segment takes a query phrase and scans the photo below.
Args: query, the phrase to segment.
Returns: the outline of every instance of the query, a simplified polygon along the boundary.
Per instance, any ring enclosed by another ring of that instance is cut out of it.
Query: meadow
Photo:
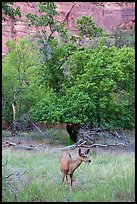
[[[114,150],[109,148],[104,149],[102,148],[92,148],[89,154],[89,158],[91,159],[91,163],[82,163],[81,165],[74,174],[72,191],[66,183],[61,187],[61,173],[59,167],[59,158],[63,148],[66,145],[62,144],[51,145],[53,144],[47,144],[43,151],[30,150],[25,150],[12,147],[7,147],[3,148],[2,153],[2,202],[135,202],[135,151],[126,151],[119,148]],[[77,158],[78,149],[74,149],[69,151],[73,158]]]

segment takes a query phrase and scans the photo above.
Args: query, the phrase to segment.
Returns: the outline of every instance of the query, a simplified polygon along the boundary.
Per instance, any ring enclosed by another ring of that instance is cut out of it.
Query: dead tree
[[[16,116],[16,92],[17,94],[15,87],[14,88],[13,100],[12,104],[13,116],[13,121],[12,125],[11,134],[12,136],[16,136],[17,134],[17,129]]]
[[[74,126],[69,125],[67,128],[68,133],[70,134],[70,138],[72,137],[74,145],[70,145],[62,149],[68,150],[70,149],[74,149],[77,147],[85,147],[89,148],[96,147],[101,147],[105,148],[113,146],[118,146],[123,145],[121,146],[126,146],[131,143],[130,142],[128,138],[124,137],[121,135],[116,131],[109,130],[104,128],[90,128],[86,125],[78,125],[75,131],[73,129]],[[68,132],[68,128],[69,126],[69,130]]]
[[[71,8],[65,17],[65,18],[62,23],[68,22],[67,23],[68,26],[69,17],[70,13],[72,10],[74,6],[74,3]]]

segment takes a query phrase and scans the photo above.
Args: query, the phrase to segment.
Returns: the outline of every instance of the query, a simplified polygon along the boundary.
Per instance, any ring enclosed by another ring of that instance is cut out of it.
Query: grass
[[[17,150],[10,148],[4,148],[2,154],[3,159],[2,176],[2,201],[5,202],[65,202],[65,198],[72,202],[135,202],[135,156],[134,152],[121,152],[117,153],[108,151],[92,149],[90,153],[90,157],[92,161],[90,164],[83,164],[78,168],[74,174],[73,188],[71,192],[66,184],[64,184],[61,189],[61,174],[58,163],[61,152],[60,148],[57,146],[53,147],[48,146],[44,151],[30,151],[17,149]],[[77,150],[71,150],[70,152],[75,159],[78,151]],[[8,178],[6,177],[12,175]]]
[[[68,146],[66,145],[70,145],[70,140],[69,135],[66,130],[66,129],[51,128],[46,130],[48,131],[47,132],[51,139],[52,137],[53,141],[51,141],[51,142],[55,141],[53,142],[57,144],[62,144]]]
[[[35,141],[39,140],[37,141],[43,140],[43,143],[45,139],[46,143],[53,144],[53,143],[56,144],[69,145],[70,145],[70,140],[69,135],[65,129],[50,128],[46,128],[46,129],[47,130],[42,132],[45,133],[45,137],[43,139],[43,135],[39,132],[38,131],[28,132],[20,132],[19,131],[18,136],[19,134],[18,139],[21,138],[22,138],[28,141],[31,140],[35,140]],[[6,138],[7,138],[7,141],[11,136],[11,132],[9,131],[3,130],[2,132],[2,136]],[[13,141],[13,136],[12,139]]]

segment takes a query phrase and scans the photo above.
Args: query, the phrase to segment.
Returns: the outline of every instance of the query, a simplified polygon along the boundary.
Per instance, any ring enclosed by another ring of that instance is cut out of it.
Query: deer
[[[73,179],[72,181],[74,171],[83,163],[81,162],[85,162],[89,163],[92,161],[88,159],[87,154],[89,153],[90,149],[89,149],[82,153],[81,150],[81,148],[79,148],[78,152],[78,156],[74,161],[72,158],[70,154],[66,151],[63,152],[59,160],[60,168],[60,169],[62,173],[62,180],[61,187],[63,184],[65,176],[66,178],[66,182],[68,185],[68,177],[67,177],[69,174],[70,178],[70,189],[72,189],[72,185]]]

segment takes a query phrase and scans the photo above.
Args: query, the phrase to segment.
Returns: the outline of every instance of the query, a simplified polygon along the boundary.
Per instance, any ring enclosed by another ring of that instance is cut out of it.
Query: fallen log
[[[77,146],[80,147],[90,148],[95,147],[107,147],[105,148],[112,146],[116,146],[123,145],[121,146],[126,146],[129,144],[123,143],[118,143],[116,144],[99,144],[85,145],[84,144]]]
[[[80,139],[76,144],[70,145],[60,149],[65,150],[73,150],[78,147],[90,148],[95,147],[101,147],[106,148],[112,146],[118,146],[123,145],[121,146],[126,146],[129,144],[127,143],[121,143],[107,144],[103,144],[95,143],[90,145],[86,144],[86,141],[81,142]]]
[[[70,145],[60,149],[65,150],[71,150],[75,149],[75,148],[85,144],[86,142],[87,141],[83,141],[82,144],[80,139],[76,144]]]
[[[17,145],[13,147],[18,148],[29,150],[40,150],[35,147],[30,146],[26,146],[22,145],[22,146]]]
[[[23,145],[19,145],[15,143],[9,142],[11,141],[7,141],[2,144],[4,146],[2,147],[7,147],[12,146],[16,148],[19,148],[29,150],[41,150],[39,149],[38,148],[39,144],[38,146],[31,146],[33,145],[27,146]]]
[[[12,146],[16,146],[18,144],[14,143],[10,142],[11,141],[7,141],[3,143],[2,142],[3,147]]]

